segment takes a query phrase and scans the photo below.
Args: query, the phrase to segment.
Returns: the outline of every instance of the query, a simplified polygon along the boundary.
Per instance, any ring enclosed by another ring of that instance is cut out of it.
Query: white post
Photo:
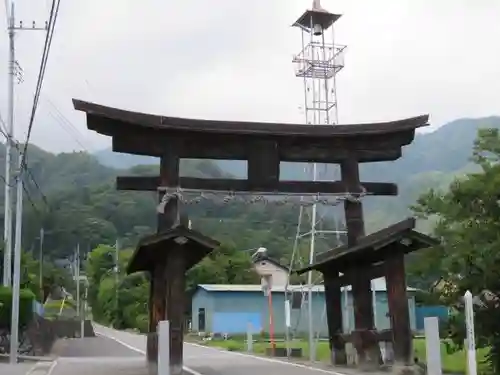
[[[344,309],[343,313],[345,324],[345,333],[347,334],[351,332],[350,325],[350,314],[351,314],[349,301],[349,297],[348,286],[344,286],[343,288],[344,302]]]
[[[252,324],[250,323],[248,323],[247,328],[247,352],[251,353],[253,350],[253,341],[252,328]]]
[[[114,328],[118,328],[117,319],[118,315],[119,299],[119,259],[120,243],[118,237],[115,242],[115,253],[114,251],[115,257],[115,266],[114,270],[115,282],[115,300],[114,307],[115,311],[114,316],[115,314],[115,319],[113,320],[113,324]]]
[[[160,321],[158,325],[158,375],[170,375],[170,324],[168,320],[164,321]]]
[[[287,298],[287,300],[285,300],[285,324],[287,328],[290,328],[291,326],[291,317],[290,306],[290,302]]]
[[[291,326],[291,317],[290,304],[290,300],[285,295],[285,322],[286,342],[286,349],[287,357],[291,356],[290,355],[290,347],[289,334]]]
[[[465,304],[465,317],[466,329],[467,349],[467,353],[468,375],[477,375],[477,370],[476,351],[474,329],[474,321],[473,300],[471,292],[467,291],[464,296]]]
[[[75,253],[75,269],[76,291],[76,306],[77,316],[81,321],[80,300],[80,251],[79,244],[77,244],[77,247]],[[80,334],[81,336],[81,331]]]
[[[427,369],[427,373],[433,375],[442,375],[441,353],[439,331],[439,322],[437,317],[424,317],[424,325],[426,345],[426,353]]]
[[[377,310],[376,295],[375,284],[373,280],[371,280],[371,286],[372,300],[372,304],[374,321],[375,329],[377,329]]]

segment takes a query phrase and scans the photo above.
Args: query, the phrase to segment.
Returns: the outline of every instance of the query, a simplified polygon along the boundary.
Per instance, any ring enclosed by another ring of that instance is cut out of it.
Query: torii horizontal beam
[[[210,179],[187,177],[180,177],[179,186],[182,189],[206,191],[216,191],[255,192],[267,192],[271,194],[275,192],[298,194],[338,194],[347,193],[358,194],[365,193],[369,195],[386,196],[392,196],[397,195],[398,191],[397,185],[393,183],[371,182],[361,182],[361,187],[356,191],[350,191],[345,183],[341,181],[318,181],[314,182],[308,181],[279,181],[271,187],[261,187],[255,184],[251,184],[249,180],[235,179]],[[161,184],[159,176],[118,176],[116,182],[118,190],[149,191],[157,191]]]

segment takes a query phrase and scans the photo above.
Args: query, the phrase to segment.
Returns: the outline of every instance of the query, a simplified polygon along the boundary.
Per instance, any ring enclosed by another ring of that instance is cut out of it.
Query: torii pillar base
[[[170,375],[181,375],[183,371],[183,343],[186,303],[185,299],[186,291],[186,271],[199,262],[215,248],[219,246],[218,242],[182,225],[178,225],[159,234],[142,238],[129,264],[128,273],[147,270],[150,274],[149,327],[146,356],[150,375],[158,375],[158,334],[157,329],[160,321],[166,320],[170,322],[169,352],[170,358]]]

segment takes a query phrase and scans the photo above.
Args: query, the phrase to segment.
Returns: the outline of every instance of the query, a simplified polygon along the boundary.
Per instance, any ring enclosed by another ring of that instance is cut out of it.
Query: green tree
[[[92,308],[93,316],[97,321],[109,318],[109,306],[102,303],[102,293],[107,293],[102,291],[102,290],[114,288],[114,279],[105,280],[105,277],[109,277],[115,266],[115,250],[112,246],[100,245],[98,247],[91,251],[88,255],[85,267],[86,274],[89,282],[88,297],[88,301]]]
[[[476,334],[479,345],[489,347],[489,369],[496,374],[500,373],[500,311],[498,307],[500,292],[500,162],[500,135],[498,129],[481,129],[474,144],[472,160],[480,167],[480,171],[455,180],[446,192],[431,190],[419,199],[414,211],[421,217],[436,221],[434,232],[442,241],[439,246],[421,253],[413,264],[411,272],[436,276],[440,275],[444,281],[440,290],[442,302],[459,307],[456,321],[461,323],[453,331],[458,342],[463,343],[463,323],[461,298],[468,289],[475,296],[483,296],[483,303],[476,309]]]

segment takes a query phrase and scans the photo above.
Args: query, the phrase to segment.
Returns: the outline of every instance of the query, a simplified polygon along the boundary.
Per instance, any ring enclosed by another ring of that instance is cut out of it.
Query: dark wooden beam
[[[329,346],[332,357],[332,365],[346,365],[347,361],[346,350],[344,341],[340,340],[339,336],[343,331],[342,316],[343,318],[342,303],[342,295],[340,287],[337,284],[338,272],[336,276],[331,274],[330,275],[324,274],[325,300],[329,338]]]
[[[355,124],[340,126],[331,126],[325,125],[312,128],[305,124],[231,121],[219,121],[200,119],[184,118],[156,115],[130,111],[101,105],[94,103],[73,99],[74,108],[87,114],[87,127],[101,134],[112,135],[120,134],[127,131],[138,133],[142,131],[153,132],[165,135],[181,130],[195,135],[201,132],[207,134],[234,134],[246,137],[254,135],[263,136],[305,137],[318,136],[328,139],[335,138],[351,138],[355,136],[372,136],[383,135],[389,137],[402,132],[412,131],[423,126],[428,126],[429,115],[424,115],[387,122]]]
[[[156,330],[159,322],[165,320],[166,306],[166,293],[167,295],[165,273],[162,265],[160,265],[153,269],[151,275],[150,287],[152,291],[150,296],[149,311],[150,320],[149,325],[149,332],[147,338],[147,351],[146,356],[150,367],[155,368],[157,367],[158,359],[158,334]]]
[[[178,150],[178,146],[173,144],[166,144],[166,148],[160,160],[160,177],[158,178],[160,185],[172,185],[174,186],[179,184],[179,176],[180,160]],[[182,214],[182,203],[176,198],[174,199],[170,199],[165,205],[163,212],[157,214],[158,224],[158,233],[169,229],[173,226],[180,223],[180,218]],[[163,197],[164,192],[160,192],[159,197],[160,202]]]
[[[355,346],[358,354],[358,358],[361,368],[368,369],[373,369],[378,366],[380,358],[380,350],[377,342],[370,339],[371,335],[367,332],[375,330],[371,288],[371,280],[367,275],[370,267],[358,266],[352,281],[352,289],[354,312],[355,328],[355,332],[360,339],[356,342]],[[363,212],[361,201],[344,200],[344,206],[345,218],[347,230],[348,246],[353,247],[357,245],[359,238],[365,235]],[[358,160],[351,158],[341,163],[341,172],[342,180],[351,191],[353,189],[360,185],[359,164]]]
[[[167,258],[165,262],[165,272],[167,277],[166,294],[166,309],[165,319],[170,321],[170,375],[181,375],[183,372],[183,348],[185,309],[186,304],[185,300],[186,292],[185,294],[186,278],[185,274],[186,264],[186,253],[182,245],[179,245],[167,253]]]
[[[384,329],[386,330],[375,331],[371,331],[370,334],[376,342],[392,342],[393,340],[393,334],[391,329]],[[352,333],[348,333],[346,334],[339,334],[337,340],[341,340],[340,341],[353,343],[355,341],[356,335]]]
[[[260,140],[252,143],[249,150],[247,173],[248,182],[247,183],[250,190],[255,191],[268,191],[274,188],[279,183],[280,175],[280,162],[278,146],[277,142],[270,140]]]
[[[318,181],[314,182],[300,181],[279,181],[273,188],[269,188],[268,193],[279,191],[284,193],[309,194],[321,193],[326,194],[340,194],[348,191],[346,186],[343,182],[337,181],[332,182]],[[247,180],[231,179],[209,179],[186,177],[180,177],[180,187],[186,189],[226,191],[261,191],[258,187],[251,186]],[[159,176],[118,176],[116,182],[118,190],[151,191],[156,191],[161,185]],[[393,196],[398,194],[397,185],[392,183],[372,182],[361,182],[361,184],[366,190],[368,194],[380,196]],[[354,188],[350,191],[354,193],[360,193],[359,188]]]
[[[412,346],[412,334],[410,324],[410,316],[408,302],[406,280],[405,273],[404,254],[398,254],[386,261],[386,274],[387,294],[390,318],[393,335],[394,358],[397,363],[401,365],[413,365]]]
[[[157,137],[153,134],[124,134],[112,137],[112,151],[123,153],[150,156],[161,157],[167,142],[176,143],[179,147],[181,158],[228,160],[248,160],[253,140],[231,135],[219,135],[215,137],[206,134],[197,138],[188,138],[180,135],[167,138]],[[356,159],[362,162],[369,162],[395,160],[399,158],[402,153],[400,143],[407,143],[406,139],[399,142],[378,144],[376,140],[359,141],[361,144],[356,144],[351,141],[335,144],[296,144],[278,143],[280,162],[302,162],[339,163],[355,155]],[[261,141],[257,138],[256,142]]]

